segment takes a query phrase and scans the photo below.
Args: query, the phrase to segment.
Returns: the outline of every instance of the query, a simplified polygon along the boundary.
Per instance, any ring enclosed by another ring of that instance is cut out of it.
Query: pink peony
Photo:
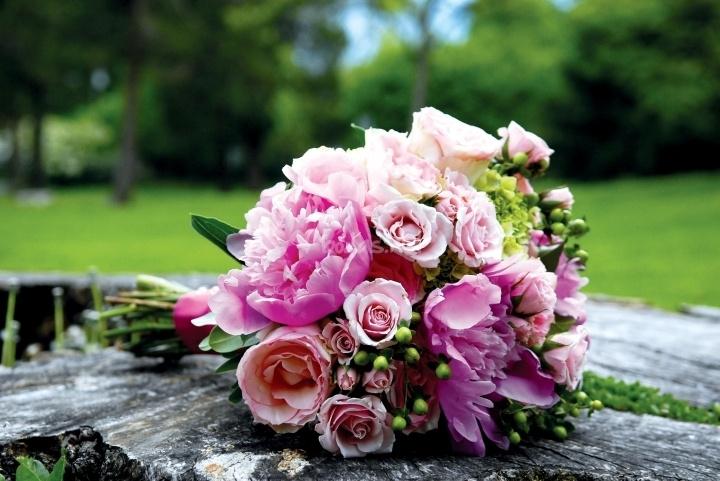
[[[395,281],[401,284],[407,293],[412,304],[414,304],[422,300],[425,293],[423,287],[423,279],[415,270],[413,263],[402,257],[391,252],[374,253],[368,276],[370,280],[380,278]]]
[[[541,194],[541,202],[549,207],[558,207],[564,209],[572,209],[574,202],[574,198],[569,188],[564,187],[562,188],[557,188]]]
[[[391,388],[394,381],[394,374],[396,370],[395,362],[387,370],[379,370],[373,369],[364,373],[362,379],[362,385],[366,392],[374,394],[379,394],[387,391]]]
[[[337,367],[336,373],[336,377],[338,388],[343,391],[352,391],[357,384],[359,379],[357,371],[353,368],[341,365]]]
[[[503,127],[498,130],[498,134],[501,138],[503,144],[507,141],[507,148],[510,158],[514,157],[517,153],[524,153],[528,155],[528,164],[537,162],[543,159],[548,159],[554,151],[550,149],[545,141],[534,133],[527,131],[514,121],[511,121],[508,127]]]
[[[275,195],[269,203],[259,204],[247,214],[248,224],[254,228],[246,233],[250,236],[244,243],[241,259],[247,266],[241,271],[232,271],[219,283],[224,295],[212,298],[211,309],[225,319],[217,319],[220,325],[232,326],[230,333],[247,332],[265,318],[277,323],[296,326],[312,323],[337,310],[351,291],[366,278],[369,269],[372,246],[368,224],[358,207],[352,202],[342,207],[333,206],[326,200],[295,187]]]
[[[407,199],[398,199],[378,207],[372,213],[372,222],[376,228],[377,235],[392,251],[408,259],[416,262],[423,267],[436,267],[439,263],[439,258],[445,251],[452,234],[452,223],[443,215],[431,207]]]
[[[283,326],[271,332],[263,341],[247,350],[241,360],[237,370],[237,378],[245,402],[252,413],[256,422],[269,425],[277,432],[295,432],[314,419],[321,405],[330,393],[332,380],[330,355],[325,349],[317,326],[293,327]]]
[[[344,303],[343,307],[349,323],[349,328],[353,335],[363,344],[382,348],[392,343],[400,321],[405,320],[411,320],[412,308],[407,294],[400,283],[383,279],[377,279],[372,281],[366,281],[356,287],[348,296]]]
[[[565,385],[571,390],[576,389],[582,377],[582,372],[590,342],[588,332],[584,325],[576,325],[567,332],[553,335],[550,339],[553,343],[561,344],[562,346],[548,351],[544,353],[544,359],[551,367],[554,380],[558,383]]]
[[[466,174],[473,182],[484,172],[491,159],[497,155],[500,150],[501,145],[499,140],[479,128],[464,123],[431,107],[426,107],[413,114],[413,122],[412,129],[409,135],[409,150],[433,163],[442,171],[448,168]]]
[[[338,318],[336,322],[332,321],[328,322],[322,330],[322,336],[331,352],[335,354],[339,364],[348,365],[359,349],[359,341],[357,337],[350,329],[348,321]]]
[[[193,353],[200,353],[199,344],[209,334],[213,327],[212,325],[205,325],[197,326],[192,323],[193,320],[209,313],[210,309],[208,305],[208,301],[213,294],[217,291],[217,288],[208,289],[203,287],[186,293],[180,296],[173,309],[173,321],[176,332],[185,346]]]
[[[555,383],[552,377],[543,371],[540,361],[535,353],[525,347],[517,346],[513,361],[509,364],[504,373],[504,377],[495,379],[496,393],[502,396],[524,404],[547,408],[552,406],[560,399],[555,392]]]
[[[538,259],[532,258],[522,263],[527,272],[518,283],[513,286],[511,293],[512,298],[517,300],[514,312],[525,315],[533,315],[545,311],[553,311],[557,298],[555,293],[555,289],[557,280],[555,274],[547,271],[543,263]]]
[[[583,267],[582,263],[577,259],[570,259],[563,253],[560,258],[556,271],[557,279],[556,293],[557,297],[557,302],[555,308],[555,312],[559,315],[573,318],[579,323],[584,323],[586,319],[585,304],[587,296],[579,291],[588,283],[588,278],[580,276],[580,272]]]
[[[359,398],[352,398],[339,394],[326,399],[318,414],[318,423],[315,427],[316,432],[320,434],[319,441],[323,448],[332,453],[340,452],[345,458],[358,457],[363,457],[371,453],[390,453],[395,440],[394,433],[386,421],[387,411],[380,399],[375,396],[370,395]]]
[[[369,190],[368,195],[370,204],[374,206],[399,198],[405,197],[416,201],[434,196],[440,189],[439,184],[440,172],[432,163],[408,150],[409,144],[406,134],[378,129],[366,129],[365,135],[366,163],[367,167]]]
[[[364,166],[354,157],[354,153],[339,149],[322,147],[309,149],[302,157],[293,160],[292,166],[285,166],[282,171],[290,181],[307,193],[316,195],[324,198],[336,205],[342,206],[348,202],[353,202],[360,206],[364,205],[367,191],[367,176]]]

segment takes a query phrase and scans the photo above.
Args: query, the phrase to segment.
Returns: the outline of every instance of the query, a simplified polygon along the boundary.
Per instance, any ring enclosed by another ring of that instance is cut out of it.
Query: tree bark
[[[124,204],[130,200],[136,177],[139,161],[137,141],[137,136],[139,101],[141,77],[144,63],[144,51],[143,18],[144,0],[134,0],[130,6],[130,25],[128,43],[128,71],[125,89],[121,139],[121,154],[115,169],[114,180],[113,201],[118,204]]]
[[[22,174],[19,139],[18,132],[18,119],[12,119],[8,124],[10,135],[11,151],[9,161],[9,170],[8,174],[10,192],[14,192],[19,189],[22,183]]]
[[[41,188],[46,186],[46,177],[43,158],[43,126],[45,111],[45,105],[44,92],[39,88],[35,93],[33,100],[32,113],[32,150],[29,168],[27,186],[33,188]]]
[[[431,29],[432,12],[435,4],[435,0],[427,0],[418,8],[417,19],[420,32],[420,43],[414,55],[415,65],[415,70],[409,116],[412,123],[412,114],[426,105],[428,87],[430,75],[430,57],[434,41]]]

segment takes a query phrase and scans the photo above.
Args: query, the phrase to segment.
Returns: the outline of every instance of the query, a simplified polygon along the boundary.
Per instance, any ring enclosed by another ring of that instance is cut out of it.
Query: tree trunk
[[[409,116],[412,123],[412,114],[426,105],[428,88],[430,73],[430,56],[433,45],[433,38],[431,27],[432,12],[435,0],[426,0],[419,8],[417,18],[421,36],[419,45],[415,53],[415,71]]]
[[[130,7],[130,28],[128,42],[128,71],[125,89],[121,139],[121,154],[115,170],[114,181],[113,201],[118,204],[124,204],[130,199],[139,163],[137,136],[140,84],[144,60],[143,47],[144,49],[143,18],[144,0],[134,0]]]
[[[33,188],[41,188],[46,186],[46,178],[43,159],[43,125],[45,110],[44,92],[41,89],[36,91],[33,99],[32,118],[32,147],[31,160],[29,168],[27,186]]]
[[[19,139],[18,132],[18,119],[12,119],[9,123],[11,150],[9,161],[9,169],[8,176],[10,193],[14,192],[21,187],[22,181],[22,174]]]

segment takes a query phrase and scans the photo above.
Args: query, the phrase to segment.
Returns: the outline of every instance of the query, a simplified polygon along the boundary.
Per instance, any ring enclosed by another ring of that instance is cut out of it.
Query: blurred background
[[[512,119],[545,138],[553,149],[552,177],[541,180],[541,188],[570,182],[577,199],[576,212],[586,214],[593,231],[582,241],[590,254],[590,292],[641,298],[670,309],[683,302],[720,305],[720,240],[720,1],[711,0],[249,0],[0,0],[0,271],[84,271],[93,264],[103,272],[222,272],[231,267],[225,257],[190,229],[189,212],[219,217],[239,227],[261,188],[280,178],[281,167],[314,145],[357,146],[363,138],[350,124],[407,130],[412,111],[429,104],[492,133]]]

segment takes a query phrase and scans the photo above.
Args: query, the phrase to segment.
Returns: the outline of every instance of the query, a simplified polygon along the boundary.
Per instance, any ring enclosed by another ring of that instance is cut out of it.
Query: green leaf
[[[217,368],[216,368],[215,372],[219,374],[227,372],[235,371],[242,357],[243,356],[239,355],[227,360]]]
[[[545,266],[548,272],[555,272],[559,263],[560,257],[563,251],[564,243],[560,243],[549,247],[539,248],[539,257]]]
[[[0,476],[0,481],[6,481],[6,479],[1,473]]]
[[[215,326],[209,336],[209,342],[211,349],[218,353],[227,353],[239,350],[253,345],[259,342],[255,334],[243,335],[232,335],[225,332],[218,326]]]
[[[547,336],[549,339],[552,335],[567,332],[572,326],[576,324],[576,320],[570,317],[566,317],[556,316],[555,322],[552,324]],[[549,347],[543,350],[551,349],[553,347]]]
[[[48,481],[63,481],[64,479],[65,471],[67,463],[64,453],[57,462],[49,476]]]
[[[48,481],[50,475],[49,473],[42,463],[34,459],[27,457],[20,457],[16,459],[19,463],[19,466],[16,472],[16,481]]]
[[[236,261],[239,261],[227,250],[226,240],[229,235],[238,233],[239,229],[229,225],[215,218],[206,217],[198,215],[191,214],[191,225],[198,233],[213,243]]]
[[[201,351],[206,352],[212,351],[212,347],[211,347],[209,342],[210,336],[208,335],[201,341],[198,347]]]
[[[238,385],[234,384],[232,388],[232,390],[228,398],[231,403],[235,404],[239,403],[242,399],[242,393]]]

